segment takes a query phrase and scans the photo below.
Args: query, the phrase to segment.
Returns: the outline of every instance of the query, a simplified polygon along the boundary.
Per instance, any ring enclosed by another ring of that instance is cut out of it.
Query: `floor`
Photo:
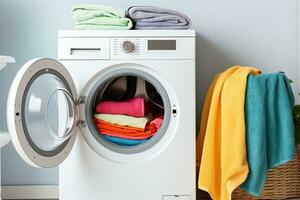
[[[205,192],[200,190],[197,190],[197,200],[211,200],[211,199],[208,194],[208,193]],[[297,199],[281,199],[284,200],[300,200],[300,198],[295,198]],[[275,199],[278,200],[280,199]]]
[[[34,199],[35,200],[59,200],[57,199]],[[291,200],[300,200],[300,199],[296,198],[298,199],[288,199]],[[206,200],[211,200],[209,198]],[[29,200],[31,199],[26,199]],[[204,200],[206,199],[201,199]],[[5,200],[4,198],[3,200]],[[11,198],[10,200],[12,200]],[[33,199],[32,199],[32,200],[33,200]]]
[[[29,200],[60,200],[58,199],[26,199]],[[210,200],[210,198],[202,198],[200,199],[196,199],[199,200]],[[291,200],[300,200],[300,199],[288,199]],[[8,199],[11,200],[15,200],[13,199]],[[3,200],[5,200],[4,198]],[[18,200],[17,198],[16,200]]]
[[[26,199],[29,200],[60,200],[58,199]],[[196,200],[210,200],[209,196],[208,198],[204,198],[198,199]],[[300,199],[288,199],[291,200],[300,200]],[[10,199],[8,200],[12,200],[14,199]],[[3,200],[5,200],[4,198]],[[17,199],[16,198],[16,200],[17,200]]]

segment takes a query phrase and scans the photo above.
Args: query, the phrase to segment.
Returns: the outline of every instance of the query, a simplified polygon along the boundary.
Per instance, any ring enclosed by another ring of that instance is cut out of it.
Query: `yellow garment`
[[[244,107],[247,77],[250,74],[256,75],[262,73],[257,69],[250,67],[235,66],[218,75],[217,75],[210,87],[204,105],[202,115],[200,132],[197,141],[197,164],[200,165],[198,185],[199,188],[208,192],[213,200],[230,200],[232,191],[244,182],[248,174],[248,165],[246,155],[245,126],[244,111]]]
[[[103,121],[122,126],[127,126],[144,129],[147,123],[152,119],[152,115],[150,114],[144,117],[135,117],[126,115],[110,114],[94,114],[94,117]]]

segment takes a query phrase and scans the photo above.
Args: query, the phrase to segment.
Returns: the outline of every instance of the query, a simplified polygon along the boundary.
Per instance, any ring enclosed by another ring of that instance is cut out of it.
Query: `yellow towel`
[[[126,115],[110,114],[94,114],[95,119],[96,118],[110,123],[113,124],[124,126],[128,126],[138,128],[144,129],[147,123],[151,120],[152,120],[152,116],[153,115],[149,114],[144,117],[135,117]]]
[[[217,75],[210,87],[204,105],[202,115],[200,132],[197,141],[197,161],[200,165],[198,187],[203,190],[207,191],[214,200],[230,200],[232,191],[246,180],[248,173],[248,166],[246,156],[245,126],[244,111],[245,91],[246,93],[247,76],[250,74],[256,75],[261,73],[260,70],[250,67],[235,66],[218,75]]]

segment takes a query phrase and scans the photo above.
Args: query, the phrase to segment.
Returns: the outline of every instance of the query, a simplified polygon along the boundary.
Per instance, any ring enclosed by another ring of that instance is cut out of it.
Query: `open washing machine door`
[[[62,64],[55,60],[47,58],[35,59],[28,62],[20,68],[13,81],[10,90],[7,103],[7,116],[8,130],[10,134],[13,145],[22,159],[32,166],[37,167],[54,167],[59,165],[69,154],[74,144],[76,136],[78,113],[76,102],[78,95],[72,78],[66,69]]]

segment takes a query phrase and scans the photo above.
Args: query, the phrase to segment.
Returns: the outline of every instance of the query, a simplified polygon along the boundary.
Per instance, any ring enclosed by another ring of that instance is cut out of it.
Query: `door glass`
[[[75,115],[75,105],[64,83],[56,76],[53,74],[47,73],[39,76],[33,81],[31,83],[25,97],[24,114],[26,130],[32,142],[40,149],[44,151],[51,151],[55,149],[66,141],[75,127],[76,118]]]

